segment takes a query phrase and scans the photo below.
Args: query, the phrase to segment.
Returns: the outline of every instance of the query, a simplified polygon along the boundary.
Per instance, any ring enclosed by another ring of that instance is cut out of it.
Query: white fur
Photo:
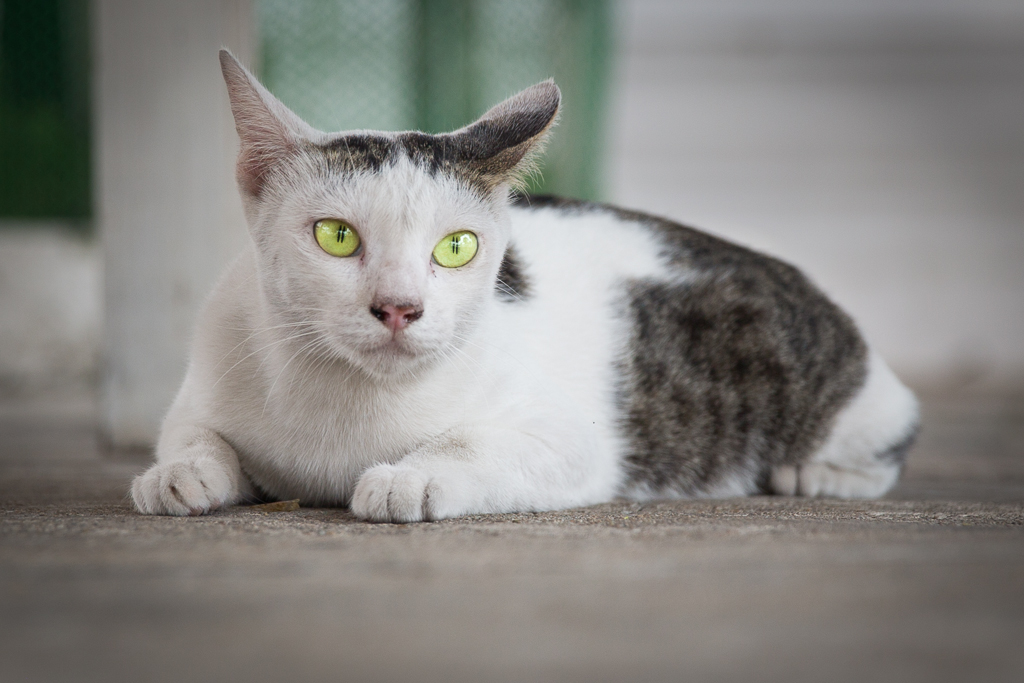
[[[493,210],[442,177],[432,177],[404,161],[384,179],[371,175],[341,187],[291,186],[278,202],[253,212],[253,243],[222,278],[201,318],[186,380],[164,423],[157,449],[157,464],[132,487],[137,505],[143,512],[189,514],[240,501],[252,492],[239,472],[244,469],[267,494],[317,504],[349,504],[361,518],[409,522],[471,513],[567,507],[610,500],[622,484],[620,436],[615,431],[613,366],[626,341],[626,321],[616,313],[621,279],[663,274],[658,247],[648,230],[608,217],[565,218],[552,211]],[[323,253],[312,238],[311,223],[321,216],[343,216],[358,227],[366,252],[362,258],[338,259]],[[489,285],[511,233],[528,268],[530,299],[512,304],[497,301]],[[397,343],[369,311],[370,301],[382,296],[423,301],[426,312]],[[448,271],[430,263],[432,246],[446,234],[468,226],[478,234],[481,250],[468,266]]]

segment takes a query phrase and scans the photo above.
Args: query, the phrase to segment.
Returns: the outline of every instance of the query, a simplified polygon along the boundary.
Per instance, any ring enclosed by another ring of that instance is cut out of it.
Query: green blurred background
[[[0,0],[0,218],[56,218],[67,219],[84,229],[91,212],[89,58],[88,6],[85,0]]]
[[[597,199],[681,220],[798,264],[853,315],[874,345],[902,374],[957,386],[983,381],[1024,387],[1024,191],[1024,4],[1018,0],[590,0],[0,0],[0,386],[89,376],[140,388],[121,402],[154,420],[177,383],[194,314],[224,262],[244,244],[244,221],[233,185],[231,159],[236,140],[214,53],[222,44],[234,48],[284,101],[319,128],[445,131],[464,125],[515,91],[553,75],[565,94],[564,112],[533,190]]]
[[[609,65],[610,27],[608,2],[601,0],[528,0],[512,3],[495,0],[259,0],[256,4],[260,46],[258,71],[270,89],[311,124],[324,130],[362,129],[446,131],[465,125],[501,99],[533,83],[554,76],[564,93],[563,124],[548,151],[541,173],[530,189],[595,199],[601,197],[601,143]],[[91,209],[89,0],[0,0],[0,219],[62,219],[88,232]]]

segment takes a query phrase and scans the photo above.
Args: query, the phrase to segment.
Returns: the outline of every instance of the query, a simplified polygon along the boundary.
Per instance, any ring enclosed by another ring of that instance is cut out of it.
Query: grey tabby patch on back
[[[777,260],[670,221],[599,204],[546,197],[530,197],[520,203],[524,206],[559,208],[570,213],[611,212],[623,220],[643,224],[660,235],[669,261],[680,269],[678,282],[640,280],[628,282],[628,314],[633,322],[629,351],[620,363],[620,401],[623,425],[631,446],[627,462],[631,484],[656,492],[700,494],[735,477],[746,478],[765,492],[771,466],[802,463],[824,440],[838,412],[865,381],[867,348],[851,319],[796,269]],[[898,449],[900,456],[909,447],[912,437]]]

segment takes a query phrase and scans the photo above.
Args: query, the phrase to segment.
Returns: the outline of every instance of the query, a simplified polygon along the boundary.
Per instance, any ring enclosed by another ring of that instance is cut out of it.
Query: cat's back
[[[602,281],[611,284],[625,277],[668,276],[661,237],[632,216],[603,205],[549,197],[522,197],[512,208],[512,246],[509,256],[516,268],[510,279],[503,263],[502,280],[517,292],[529,297],[531,288],[542,287],[545,294],[573,291],[576,297],[584,287],[593,287]]]
[[[599,205],[545,197],[523,197],[511,208],[512,238],[499,273],[496,288],[501,318],[496,341],[526,367],[535,367],[543,377],[560,383],[579,403],[604,406],[612,401],[615,365],[630,335],[630,323],[621,315],[626,311],[627,283],[651,280],[661,281],[679,276],[664,257],[661,237],[646,226]]]
[[[795,268],[781,261],[670,221],[598,204],[546,197],[521,199],[513,212],[513,257],[520,299],[509,302],[538,316],[522,327],[545,341],[546,365],[553,376],[576,389],[582,400],[605,406],[603,416],[620,442],[629,475],[628,489],[643,495],[737,495],[764,489],[773,467],[805,460],[824,444],[839,412],[853,401],[868,375],[868,349],[852,320]]]
[[[531,269],[544,273],[545,278],[560,274],[588,283],[601,278],[620,285],[623,278],[662,278],[678,283],[696,276],[739,276],[748,281],[757,280],[764,286],[781,280],[807,293],[817,291],[797,269],[781,261],[696,229],[659,217],[606,204],[545,195],[537,196],[526,195],[516,199],[512,207],[513,227],[513,257],[521,255],[519,274]],[[526,285],[527,281],[513,278],[513,286]]]

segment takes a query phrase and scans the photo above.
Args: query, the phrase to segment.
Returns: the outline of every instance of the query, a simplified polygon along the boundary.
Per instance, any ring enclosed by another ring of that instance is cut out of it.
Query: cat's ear
[[[264,181],[271,168],[292,153],[300,139],[310,139],[319,134],[291,111],[258,82],[256,78],[246,69],[226,50],[222,49],[219,54],[222,71],[227,87],[233,116],[241,144],[236,172],[238,181],[243,191],[254,197],[259,197],[263,191]]]
[[[474,123],[450,134],[456,143],[461,163],[466,164],[490,186],[506,183],[516,185],[535,169],[535,160],[543,148],[546,138],[558,115],[561,99],[560,89],[549,79],[524,90],[492,108]]]

